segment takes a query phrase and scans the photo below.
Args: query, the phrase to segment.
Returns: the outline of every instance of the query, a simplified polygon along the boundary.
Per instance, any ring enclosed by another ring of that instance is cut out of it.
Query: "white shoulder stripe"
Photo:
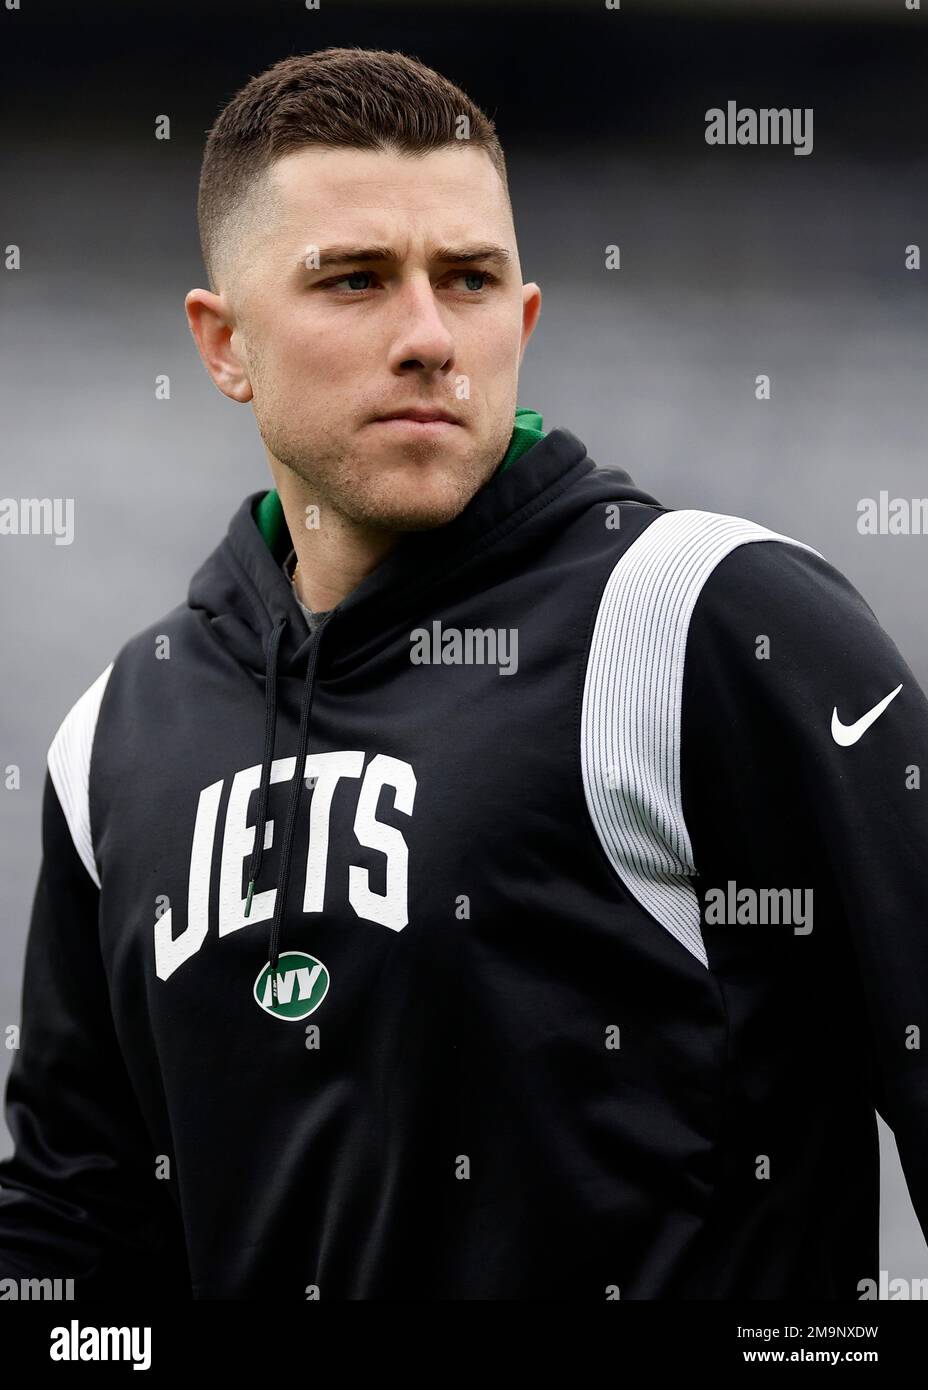
[[[581,719],[581,765],[586,801],[594,827],[612,866],[635,898],[703,965],[709,966],[701,932],[698,899],[689,878],[695,871],[690,835],[683,819],[680,752],[684,660],[690,620],[701,589],[718,563],[736,547],[752,541],[781,540],[819,554],[806,544],[742,518],[692,509],[663,513],[644,530],[619,558],[606,584],[597,614],[586,670]]]
[[[74,704],[60,725],[48,750],[47,761],[49,771],[78,854],[93,882],[100,887],[91,833],[89,803],[89,778],[91,754],[100,705],[114,663],[112,661]]]

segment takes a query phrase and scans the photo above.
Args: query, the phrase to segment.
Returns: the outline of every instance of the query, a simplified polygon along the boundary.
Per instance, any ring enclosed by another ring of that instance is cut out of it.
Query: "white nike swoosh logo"
[[[843,724],[839,718],[836,706],[833,710],[831,726],[831,733],[836,743],[842,746],[850,746],[857,742],[870,726],[878,719],[902,688],[901,683],[870,710],[854,723],[850,725]]]

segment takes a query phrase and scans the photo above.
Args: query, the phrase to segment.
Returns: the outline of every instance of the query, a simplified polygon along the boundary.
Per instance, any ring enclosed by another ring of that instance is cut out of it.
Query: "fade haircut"
[[[277,158],[303,147],[345,148],[420,153],[465,144],[485,150],[499,174],[508,200],[509,194],[504,156],[492,121],[455,84],[414,58],[401,53],[350,47],[332,47],[313,53],[288,57],[248,81],[223,108],[208,134],[199,181],[197,216],[203,260],[212,292],[219,292],[250,232],[272,223],[277,207],[268,170]]]

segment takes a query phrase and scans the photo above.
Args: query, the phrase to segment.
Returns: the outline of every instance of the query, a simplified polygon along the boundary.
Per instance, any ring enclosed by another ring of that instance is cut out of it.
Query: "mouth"
[[[425,407],[410,407],[397,410],[375,419],[372,423],[387,427],[413,429],[420,431],[438,431],[454,427],[460,427],[460,421],[449,412],[441,409],[432,409]]]

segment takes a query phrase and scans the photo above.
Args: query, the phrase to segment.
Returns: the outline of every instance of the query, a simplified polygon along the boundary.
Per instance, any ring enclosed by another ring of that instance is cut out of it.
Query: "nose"
[[[393,371],[424,369],[431,372],[451,369],[454,355],[454,338],[445,323],[429,277],[425,275],[410,280],[398,289],[395,302],[397,326],[390,355],[390,366]]]

